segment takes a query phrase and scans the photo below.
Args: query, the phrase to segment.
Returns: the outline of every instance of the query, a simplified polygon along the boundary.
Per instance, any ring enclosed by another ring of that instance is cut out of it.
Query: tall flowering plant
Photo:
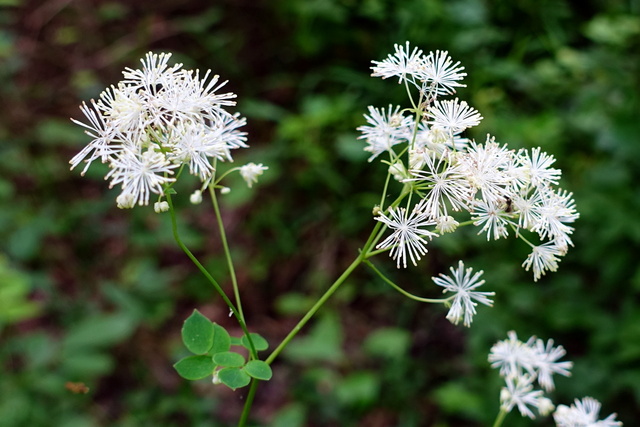
[[[432,280],[446,295],[439,299],[430,299],[412,294],[381,272],[372,259],[386,252],[398,268],[417,266],[432,240],[463,227],[474,227],[490,241],[515,236],[532,249],[522,265],[536,281],[549,271],[557,271],[559,261],[572,245],[573,222],[579,217],[572,194],[558,188],[561,171],[552,167],[556,159],[539,148],[513,151],[490,136],[480,143],[464,137],[465,130],[479,124],[483,116],[466,102],[451,96],[464,85],[465,69],[444,51],[426,53],[405,43],[382,61],[373,61],[372,76],[395,79],[408,95],[408,106],[369,107],[363,124],[358,129],[370,162],[377,159],[386,165],[387,177],[378,205],[372,207],[372,231],[353,261],[292,330],[265,358],[259,354],[270,346],[260,334],[250,331],[244,314],[234,266],[219,209],[218,196],[231,190],[223,184],[227,175],[238,172],[250,188],[268,168],[259,162],[233,167],[232,150],[248,147],[246,133],[241,130],[246,120],[228,109],[235,105],[233,93],[221,93],[224,84],[216,74],[183,69],[181,64],[169,65],[170,54],[147,54],[140,69],[124,69],[124,80],[100,93],[99,100],[80,106],[87,122],[75,120],[93,140],[70,161],[72,169],[84,163],[83,174],[96,159],[110,166],[105,178],[121,191],[115,201],[120,209],[148,206],[153,200],[155,213],[170,212],[175,241],[217,291],[244,332],[241,337],[232,337],[226,330],[196,311],[185,320],[181,335],[186,348],[193,354],[175,363],[175,369],[183,378],[194,380],[208,377],[233,389],[250,386],[238,425],[246,424],[259,381],[272,378],[271,363],[358,266],[365,265],[393,289],[416,301],[442,304],[448,308],[447,320],[470,327],[478,305],[492,306],[493,291],[481,291],[483,273],[464,266],[463,261]],[[565,351],[534,340],[517,346],[514,334],[508,342],[495,346],[489,359],[508,378],[496,426],[513,407],[518,407],[524,416],[535,416],[529,407],[535,407],[541,415],[553,411],[552,401],[531,390],[534,379],[548,391],[552,386],[551,373],[568,375],[571,362],[555,362]],[[189,196],[191,203],[201,203],[207,192],[218,224],[234,295],[227,295],[214,277],[181,241],[173,198],[180,197],[173,186],[185,172],[196,176],[201,184]],[[596,424],[570,424],[580,410],[594,412],[594,402],[586,398],[570,408],[560,405],[554,416],[559,426]],[[508,350],[516,348],[527,357],[516,362]],[[609,425],[620,425],[611,418]]]

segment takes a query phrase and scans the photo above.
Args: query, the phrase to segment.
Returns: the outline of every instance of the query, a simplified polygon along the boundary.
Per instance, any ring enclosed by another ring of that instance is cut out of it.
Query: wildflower
[[[430,52],[426,59],[426,65],[422,72],[424,82],[429,84],[428,89],[438,95],[450,94],[455,92],[455,87],[464,87],[467,85],[459,83],[467,74],[463,72],[464,67],[460,66],[460,62],[453,63],[447,51],[441,51],[437,50],[435,53]]]
[[[615,413],[611,414],[604,420],[598,420],[600,410],[601,406],[600,402],[593,398],[589,397],[585,397],[581,400],[575,399],[573,404],[569,407],[565,405],[559,405],[553,415],[557,427],[610,427],[623,426],[622,422],[615,420],[617,415]]]
[[[391,248],[390,255],[393,259],[397,261],[397,269],[402,264],[405,269],[407,266],[407,256],[415,266],[422,255],[427,253],[426,246],[428,242],[425,238],[431,239],[439,235],[435,233],[421,228],[428,226],[435,225],[435,221],[431,220],[427,214],[415,211],[408,215],[405,208],[389,208],[388,216],[381,214],[374,219],[385,224],[393,233],[375,247],[378,249],[384,249]]]
[[[481,115],[464,101],[458,101],[457,98],[453,100],[436,101],[427,111],[427,116],[431,118],[431,123],[447,131],[453,136],[468,128],[478,125],[482,119]]]
[[[425,64],[425,58],[422,50],[415,48],[411,51],[409,45],[407,40],[405,46],[394,44],[395,54],[389,54],[384,61],[372,61],[375,66],[371,67],[373,71],[372,77],[380,77],[384,79],[392,77],[398,77],[398,83],[402,83],[403,81],[407,81],[419,87],[421,87],[416,83],[422,76]]]
[[[226,107],[235,105],[235,93],[217,93],[227,82],[219,82],[219,77],[208,71],[201,75],[199,71],[183,70],[181,64],[169,65],[170,54],[158,54],[148,53],[141,61],[142,69],[126,68],[123,73],[125,79],[103,91],[98,100],[81,106],[81,110],[88,120],[88,124],[72,119],[74,123],[81,125],[93,140],[70,160],[72,170],[84,161],[83,174],[95,159],[109,164],[111,169],[106,178],[111,180],[111,186],[121,185],[122,191],[116,201],[119,207],[124,208],[148,204],[150,193],[162,195],[167,184],[174,181],[173,169],[187,164],[191,174],[198,176],[203,183],[209,182],[215,170],[215,161],[232,161],[230,150],[246,147],[246,133],[239,130],[245,123],[245,119],[225,111]]]
[[[520,150],[517,155],[516,158],[522,169],[524,176],[531,185],[535,187],[547,187],[551,185],[557,185],[561,174],[561,170],[549,167],[555,162],[555,157],[541,151],[541,147],[536,147],[531,150],[531,154],[526,150]]]
[[[461,170],[475,190],[481,192],[482,199],[488,203],[498,203],[504,201],[505,197],[509,197],[512,195],[509,186],[511,181],[509,171],[514,167],[513,160],[513,151],[507,149],[506,146],[500,146],[493,138],[488,135],[484,145],[472,141],[465,153],[458,156],[458,160],[460,164]]]
[[[257,183],[258,179],[258,176],[263,175],[264,171],[268,169],[268,167],[264,166],[260,163],[261,164],[256,164],[251,162],[245,165],[240,168],[240,174],[247,184],[250,189],[253,183]]]
[[[516,405],[522,416],[533,419],[536,417],[530,408],[538,409],[541,404],[546,412],[548,409],[549,403],[547,398],[544,398],[542,390],[533,390],[533,382],[534,378],[528,375],[510,376],[506,378],[506,387],[503,388],[500,395],[501,406],[505,411],[510,412]]]
[[[534,351],[536,355],[534,359],[533,365],[537,375],[537,381],[547,392],[552,391],[555,387],[552,377],[553,374],[559,374],[567,377],[571,375],[570,370],[574,364],[569,361],[558,362],[557,360],[567,354],[562,346],[553,347],[554,341],[550,338],[546,344],[540,339],[536,339],[535,344]]]
[[[444,156],[437,158],[437,154],[433,153],[424,157],[425,165],[425,170],[411,170],[413,177],[405,181],[418,181],[421,186],[424,184],[428,189],[428,193],[419,204],[418,209],[423,210],[433,217],[438,217],[442,215],[447,215],[447,201],[455,212],[466,208],[468,203],[472,197],[472,190],[470,184],[463,174],[459,166],[448,161]]]
[[[537,246],[533,246],[532,251],[522,265],[528,272],[532,266],[533,267],[534,281],[536,281],[548,271],[557,271],[559,261],[558,257],[566,253],[566,246],[559,246],[556,241],[549,241]]]
[[[365,139],[368,145],[364,150],[371,152],[372,156],[367,160],[370,162],[381,153],[391,150],[391,147],[402,142],[406,142],[410,138],[411,132],[412,121],[410,117],[404,117],[400,112],[400,106],[393,108],[390,104],[387,110],[375,108],[371,106],[368,107],[369,114],[364,116],[369,124],[356,128],[363,134],[357,139]]]
[[[122,188],[120,207],[127,208],[133,207],[136,203],[140,205],[148,205],[150,193],[162,194],[164,185],[176,180],[166,176],[173,173],[172,169],[178,166],[169,162],[163,154],[150,149],[140,153],[135,153],[128,149],[123,151],[111,161],[111,169],[105,178],[111,178],[110,188],[120,183]]]
[[[500,375],[506,378],[511,377],[527,376],[537,381],[539,385],[547,391],[554,390],[553,374],[557,374],[570,377],[570,370],[573,364],[569,361],[557,361],[567,353],[562,346],[553,347],[553,340],[544,341],[533,336],[525,343],[520,341],[514,331],[509,331],[507,340],[500,341],[492,347],[488,358],[492,368],[500,368]]]
[[[486,296],[494,296],[495,292],[479,292],[474,290],[486,282],[483,280],[478,280],[483,273],[483,271],[476,272],[472,277],[472,268],[464,269],[463,261],[459,261],[456,271],[452,266],[450,269],[452,277],[441,274],[437,277],[432,278],[436,285],[444,287],[443,293],[451,292],[455,293],[451,307],[446,317],[454,324],[458,324],[460,320],[464,319],[464,325],[469,327],[476,312],[475,307],[479,303],[492,307],[493,301]]]
[[[490,351],[488,358],[492,368],[500,368],[500,375],[504,377],[522,375],[525,371],[534,375],[534,359],[535,355],[531,346],[520,341],[513,330],[508,333],[508,339],[500,341],[493,345]]]
[[[572,193],[561,190],[555,191],[550,189],[543,192],[542,204],[539,208],[539,221],[531,228],[538,233],[540,237],[544,239],[548,236],[556,241],[561,247],[573,244],[569,236],[573,231],[573,227],[566,224],[573,223],[579,216],[576,210],[575,203],[572,197]]]
[[[507,226],[512,224],[509,214],[504,212],[497,203],[484,200],[476,200],[473,206],[472,219],[474,225],[482,227],[478,234],[480,234],[486,231],[487,240],[493,239],[496,240],[502,237],[507,237],[508,233]]]

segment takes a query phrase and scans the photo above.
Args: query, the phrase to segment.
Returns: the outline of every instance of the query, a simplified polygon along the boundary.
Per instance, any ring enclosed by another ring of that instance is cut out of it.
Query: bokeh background
[[[252,426],[488,426],[496,416],[501,380],[485,360],[492,344],[514,329],[523,340],[533,335],[562,344],[575,364],[572,378],[558,378],[554,402],[569,404],[577,397],[592,396],[603,402],[603,416],[615,411],[628,427],[640,423],[640,187],[640,2],[636,0],[402,0],[186,0],[0,0],[0,424],[4,426],[234,426],[246,392],[181,380],[171,367],[185,352],[180,341],[181,324],[194,308],[237,333],[222,303],[172,240],[167,216],[148,209],[118,210],[98,164],[83,179],[67,162],[89,139],[69,118],[82,118],[78,106],[120,79],[123,67],[137,67],[146,51],[169,52],[187,68],[213,69],[239,97],[236,110],[247,117],[251,149],[236,154],[236,162],[263,162],[271,168],[251,192],[237,181],[222,202],[250,326],[276,346],[308,306],[353,259],[372,226],[371,211],[386,175],[381,165],[369,162],[355,131],[368,107],[405,103],[404,92],[394,82],[370,78],[370,60],[381,60],[407,40],[425,50],[447,50],[467,68],[467,86],[457,93],[485,117],[470,136],[482,140],[488,132],[513,148],[538,146],[555,155],[563,174],[561,186],[573,192],[580,212],[572,248],[557,271],[534,284],[531,275],[520,268],[528,249],[517,241],[485,242],[470,229],[433,242],[428,258],[417,267],[395,272],[394,263],[383,258],[377,263],[410,291],[432,297],[440,293],[429,280],[460,260],[485,272],[486,288],[497,292],[495,308],[482,307],[470,330],[447,323],[443,307],[417,304],[394,292],[364,269],[358,271],[274,366],[274,379],[260,386],[254,408]],[[207,207],[188,205],[189,182],[177,200],[185,218],[181,229],[189,245],[222,280],[225,270],[214,221]],[[550,418],[528,422],[511,413],[505,425],[552,425]]]

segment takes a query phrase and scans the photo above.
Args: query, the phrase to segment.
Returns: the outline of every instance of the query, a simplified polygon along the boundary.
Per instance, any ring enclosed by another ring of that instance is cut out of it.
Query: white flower
[[[537,375],[537,381],[547,392],[552,391],[555,387],[552,377],[553,373],[569,377],[571,375],[570,370],[574,364],[569,361],[558,362],[557,360],[564,356],[566,352],[562,346],[553,347],[554,340],[549,339],[546,344],[540,339],[536,339],[534,350],[536,354],[533,365]]]
[[[528,376],[533,380],[537,380],[538,384],[547,391],[554,390],[553,374],[557,374],[570,377],[570,370],[573,365],[571,361],[557,361],[567,353],[562,346],[553,347],[553,340],[544,341],[533,336],[525,343],[520,341],[514,331],[509,331],[507,340],[502,340],[492,346],[488,359],[492,368],[499,368],[501,377],[517,377]]]
[[[482,199],[489,203],[495,204],[504,202],[505,198],[511,196],[511,191],[509,187],[511,181],[509,172],[513,167],[513,151],[507,149],[506,146],[500,147],[493,138],[488,135],[484,145],[478,144],[474,141],[471,142],[466,152],[458,154],[458,159],[462,170],[474,189],[481,191]]]
[[[258,179],[258,176],[262,175],[264,171],[269,168],[261,164],[249,163],[240,168],[240,174],[247,184],[250,189],[253,183],[257,183]]]
[[[549,167],[555,162],[555,157],[541,151],[541,147],[536,147],[531,150],[531,154],[525,150],[520,150],[516,156],[518,163],[522,165],[523,174],[534,187],[547,187],[551,185],[557,185],[561,174],[561,170]]]
[[[467,74],[463,72],[464,67],[460,66],[459,62],[454,63],[449,56],[447,51],[441,51],[437,50],[435,53],[431,52],[427,55],[426,65],[421,73],[426,84],[428,84],[426,89],[432,91],[437,95],[451,94],[455,92],[455,87],[465,87],[465,84],[459,83]]]
[[[494,296],[495,292],[479,292],[474,290],[485,283],[485,280],[478,280],[484,271],[479,271],[472,276],[472,268],[464,269],[463,261],[459,261],[456,271],[452,266],[450,269],[452,277],[441,274],[437,277],[432,278],[436,285],[444,287],[443,293],[450,292],[455,293],[451,307],[446,317],[454,324],[458,324],[460,320],[464,319],[464,325],[469,327],[476,312],[475,307],[479,303],[492,307],[493,301],[486,296]]]
[[[80,108],[83,113],[89,120],[90,124],[83,123],[71,118],[73,122],[85,128],[85,133],[94,139],[70,160],[71,170],[84,161],[86,165],[81,174],[85,174],[92,161],[99,159],[104,163],[114,156],[121,148],[121,142],[117,134],[116,130],[109,126],[104,116],[99,113],[96,103],[92,100],[92,109],[84,101]]]
[[[585,397],[581,400],[575,398],[574,404],[569,407],[565,405],[559,405],[556,410],[553,416],[557,427],[610,427],[623,426],[622,422],[615,420],[616,414],[610,414],[605,420],[598,420],[601,403],[595,399],[590,397]]]
[[[523,375],[525,371],[530,374],[534,374],[535,353],[531,346],[520,341],[514,331],[508,331],[508,340],[503,340],[498,342],[492,346],[488,358],[492,368],[499,368],[500,375],[504,377]],[[532,345],[534,340],[530,340]]]
[[[421,148],[426,148],[425,152],[435,152],[441,155],[448,151],[458,151],[462,150],[468,145],[469,141],[467,138],[463,138],[458,135],[453,135],[447,130],[436,125],[429,126],[426,122],[420,122],[418,128],[413,149],[418,150]],[[422,167],[418,165],[412,165],[412,168],[418,169]]]
[[[482,227],[478,234],[486,232],[487,240],[496,239],[508,236],[508,232],[507,225],[514,225],[510,218],[510,214],[505,212],[501,205],[497,203],[484,200],[476,200],[473,206],[472,219],[474,225]]]
[[[411,134],[412,121],[410,117],[404,117],[400,112],[400,107],[389,105],[387,111],[369,106],[369,114],[364,116],[369,124],[357,128],[362,134],[357,139],[366,139],[367,145],[365,151],[371,152],[372,156],[367,160],[370,162],[381,153],[391,150],[391,147],[397,144],[408,141]]]
[[[402,264],[405,269],[407,266],[407,256],[415,266],[422,255],[427,253],[426,246],[428,242],[425,238],[431,239],[439,235],[421,227],[425,227],[435,225],[435,221],[431,220],[429,216],[415,211],[408,215],[405,208],[390,208],[388,217],[382,213],[374,219],[385,224],[393,233],[375,247],[381,249],[391,248],[390,255],[393,259],[397,261],[397,269]]]
[[[427,111],[427,116],[433,119],[429,122],[441,128],[454,135],[459,133],[468,128],[478,125],[482,119],[481,115],[464,101],[459,101],[457,97],[453,100],[436,101]]]
[[[569,236],[573,231],[573,227],[566,224],[573,223],[579,216],[576,210],[575,203],[572,197],[572,193],[561,190],[554,191],[549,189],[545,191],[542,199],[542,203],[538,210],[539,214],[539,221],[531,228],[538,233],[543,240],[548,236],[555,240],[559,246],[573,245]]]
[[[178,166],[170,163],[163,154],[150,149],[139,154],[127,149],[122,151],[111,163],[111,169],[105,178],[111,178],[110,187],[120,184],[123,190],[119,197],[123,198],[119,204],[123,207],[133,207],[136,203],[140,205],[148,205],[150,193],[163,194],[163,185],[176,180],[166,175],[173,174],[172,170]]]
[[[472,198],[472,189],[467,179],[463,174],[459,165],[450,161],[449,158],[432,153],[433,154],[424,157],[424,171],[420,170],[412,170],[411,172],[414,177],[405,181],[417,181],[419,184],[419,188],[426,187],[428,193],[420,202],[417,209],[421,210],[433,217],[437,217],[448,214],[447,206],[447,202],[455,212],[467,208],[469,202]]]
[[[549,241],[533,247],[532,251],[522,265],[528,272],[532,266],[533,267],[534,281],[536,281],[542,277],[548,270],[553,272],[557,271],[559,259],[558,258],[566,253],[566,246],[559,246],[556,241]]]
[[[161,194],[163,185],[171,181],[172,169],[188,164],[190,173],[198,176],[203,183],[209,182],[215,170],[215,161],[232,161],[230,150],[246,146],[246,133],[238,130],[245,124],[245,119],[225,111],[224,107],[235,105],[233,93],[216,93],[226,82],[219,83],[219,77],[207,70],[202,76],[199,71],[183,70],[182,64],[168,65],[170,54],[158,54],[148,53],[142,60],[142,69],[124,69],[124,80],[102,92],[98,101],[92,101],[90,106],[83,104],[80,109],[88,119],[88,124],[72,119],[74,123],[81,125],[93,140],[75,156],[70,161],[72,169],[84,161],[87,165],[82,174],[93,161],[99,159],[104,163],[108,163],[111,169],[106,178],[111,180],[111,186],[119,184],[123,190],[117,199],[118,206],[124,208],[148,204],[149,193]]]
[[[371,67],[373,71],[372,77],[381,77],[384,79],[392,77],[398,77],[398,84],[406,80],[419,87],[416,82],[421,78],[424,72],[426,58],[424,56],[422,50],[415,48],[411,51],[407,40],[405,46],[394,44],[395,54],[389,54],[384,61],[372,61],[375,66]]]
[[[503,388],[500,395],[501,406],[505,411],[510,412],[516,405],[522,416],[526,416],[534,420],[535,416],[531,408],[537,409],[542,404],[545,411],[548,410],[549,400],[543,397],[543,390],[533,390],[533,384],[534,378],[528,375],[510,376],[506,378],[506,387]]]

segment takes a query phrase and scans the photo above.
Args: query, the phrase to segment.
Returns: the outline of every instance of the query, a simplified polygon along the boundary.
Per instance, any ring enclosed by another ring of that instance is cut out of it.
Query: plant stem
[[[253,402],[257,389],[258,381],[252,378],[249,390],[247,394],[245,403],[241,417],[238,424],[238,427],[245,427]]]
[[[224,226],[214,188],[210,184],[209,189],[216,218],[219,228],[221,241],[222,243],[230,275],[235,299],[239,314],[243,321],[245,321],[242,308],[238,285],[235,270],[228,245]]]
[[[506,412],[502,407],[493,425],[493,427],[500,427],[502,424],[507,414],[507,410]]]
[[[271,364],[273,361],[302,328],[315,314],[319,309],[335,292],[355,269],[359,265],[364,261],[363,253],[361,253],[352,263],[322,296],[290,332],[274,351],[271,354],[265,361],[266,363]]]
[[[369,255],[370,248],[382,225],[381,221],[376,223],[366,243],[358,256],[351,264],[321,297],[290,332],[264,362],[271,364],[280,353],[314,315],[327,300],[331,297],[350,275]]]
[[[416,301],[430,303],[444,303],[451,298],[439,299],[434,299],[419,297],[414,295],[403,289],[397,285],[389,279],[381,272],[366,258],[363,262],[373,270],[383,280],[392,287],[400,293],[409,298]]]
[[[250,347],[250,351],[253,358],[257,359],[257,353],[245,322],[244,321],[239,312],[218,283],[181,240],[178,231],[175,211],[172,199],[170,194],[166,194],[167,200],[169,204],[174,240],[212,285],[228,306],[237,320],[244,333],[247,337]]]

